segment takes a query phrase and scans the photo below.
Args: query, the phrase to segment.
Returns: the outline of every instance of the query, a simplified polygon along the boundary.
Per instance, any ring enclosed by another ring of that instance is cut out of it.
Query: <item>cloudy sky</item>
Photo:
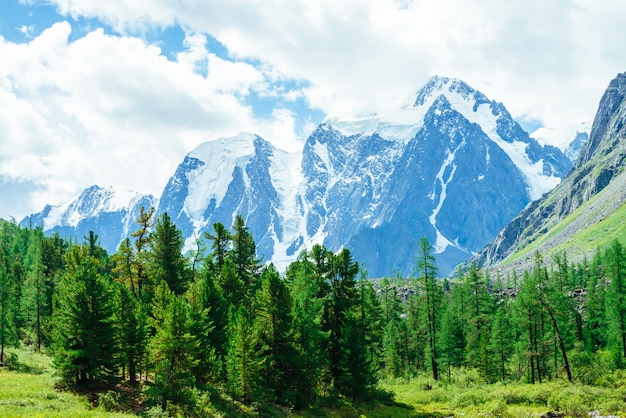
[[[0,30],[0,218],[21,217],[42,209],[45,203],[62,204],[90,185],[120,185],[157,196],[186,153],[202,142],[247,131],[257,133],[283,149],[298,150],[310,131],[329,114],[360,116],[374,113],[383,105],[414,93],[434,74],[460,78],[493,99],[504,103],[514,117],[530,126],[560,127],[592,120],[601,94],[615,74],[626,71],[626,3],[622,0],[340,0],[184,0],[1,0]]]

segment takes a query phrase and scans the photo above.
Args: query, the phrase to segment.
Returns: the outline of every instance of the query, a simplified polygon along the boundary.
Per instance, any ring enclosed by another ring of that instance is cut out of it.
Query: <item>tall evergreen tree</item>
[[[169,301],[162,311],[154,315],[162,320],[156,323],[156,333],[150,341],[148,350],[150,354],[155,377],[148,391],[149,397],[160,404],[163,411],[166,411],[170,403],[189,409],[194,405],[194,394],[192,390],[195,383],[195,377],[193,373],[196,363],[197,342],[191,332],[192,326],[189,305],[183,296],[179,296],[169,289],[167,282],[161,281],[158,293],[170,296],[162,298]]]
[[[346,388],[341,387],[341,375],[345,371],[342,365],[343,357],[346,353],[344,345],[346,341],[343,335],[344,329],[347,325],[347,318],[351,310],[356,308],[358,302],[356,290],[356,276],[358,272],[358,264],[352,261],[352,257],[348,249],[343,249],[337,256],[329,254],[329,272],[328,276],[330,291],[325,302],[322,329],[329,333],[327,352],[329,363],[330,378],[337,389],[341,392]]]
[[[148,336],[148,317],[142,304],[125,284],[118,284],[116,287],[116,298],[118,334],[120,346],[120,359],[124,368],[126,368],[128,372],[130,383],[135,385],[138,370],[145,360],[145,356]]]
[[[431,244],[425,236],[420,239],[417,260],[418,278],[426,312],[426,323],[428,339],[430,366],[434,380],[439,380],[438,351],[438,346],[437,335],[440,318],[440,311],[442,304],[442,291],[437,282],[436,278],[437,270],[435,262],[435,258],[432,254]]]
[[[227,387],[232,395],[246,402],[250,402],[257,389],[259,362],[254,344],[257,338],[254,334],[254,329],[251,317],[245,306],[242,305],[238,308],[231,306],[229,314],[229,343],[226,358],[227,380]]]
[[[259,284],[260,270],[261,266],[259,261],[256,257],[256,245],[241,215],[237,215],[233,223],[232,244],[232,248],[230,251],[229,256],[234,265],[237,277],[243,284],[246,307],[250,316],[254,314],[252,305],[252,301]]]
[[[13,295],[14,287],[13,281],[11,276],[7,270],[7,259],[6,255],[0,252],[0,366],[4,366],[5,354],[5,348],[16,345],[17,343],[17,333],[13,316],[13,310],[11,305],[14,301]]]
[[[129,238],[125,238],[120,244],[117,252],[112,256],[113,268],[113,272],[118,279],[118,281],[125,284],[131,291],[134,297],[139,297],[135,281],[136,271],[136,257]]]
[[[301,366],[302,362],[296,347],[294,327],[292,313],[292,301],[286,285],[274,266],[270,264],[263,272],[261,278],[261,287],[257,296],[257,307],[256,325],[259,344],[258,354],[261,360],[260,365],[260,385],[269,399],[273,402],[288,406],[296,406],[298,409],[306,405],[307,399],[301,395],[304,378]]]
[[[114,298],[110,280],[101,274],[98,260],[88,255],[88,247],[73,247],[67,255],[72,259],[71,267],[62,278],[55,295],[56,307],[53,314],[52,349],[54,364],[66,384],[84,386],[113,376],[117,369],[117,343],[114,313]]]
[[[617,348],[614,351],[620,367],[626,366],[626,254],[620,242],[615,239],[606,253],[607,272],[610,280],[610,284],[608,297],[610,302],[610,308],[608,312],[612,321],[610,339],[612,346]]]
[[[328,360],[323,349],[327,346],[328,333],[322,330],[322,319],[326,295],[321,289],[323,282],[315,277],[313,264],[308,258],[307,254],[303,253],[299,259],[288,267],[286,274],[289,285],[291,298],[293,302],[293,317],[295,337],[295,344],[301,360],[301,369],[303,373],[300,391],[304,403],[311,403],[317,395],[326,389],[321,385],[326,382],[322,377],[323,371],[327,369]]]
[[[41,349],[43,337],[43,325],[45,314],[49,308],[47,305],[48,300],[47,296],[50,288],[50,283],[44,272],[45,268],[43,262],[43,232],[41,228],[37,228],[32,230],[28,244],[28,251],[26,257],[27,272],[26,281],[24,286],[26,290],[25,298],[26,320],[30,330],[34,335],[37,348]]]
[[[211,246],[212,250],[209,259],[217,272],[221,271],[223,265],[226,259],[232,238],[231,234],[223,224],[219,222],[213,224],[214,233],[212,234],[205,232],[204,236],[212,242]]]
[[[466,333],[467,329],[463,326],[467,323],[464,316],[465,287],[455,284],[452,288],[448,298],[448,302],[443,312],[441,324],[440,338],[441,346],[441,359],[446,368],[447,377],[450,379],[452,367],[460,367],[466,364],[465,360],[466,356]]]
[[[190,275],[186,266],[186,261],[182,253],[184,242],[182,233],[172,221],[167,213],[163,213],[159,218],[155,226],[155,230],[150,239],[150,275],[155,284],[165,281],[174,294],[179,295],[183,294],[187,288]]]
[[[493,320],[493,324],[491,329],[490,344],[490,349],[494,356],[494,361],[495,369],[498,374],[498,378],[502,381],[506,381],[508,376],[507,369],[507,365],[513,353],[514,347],[514,338],[512,330],[512,325],[509,317],[508,306],[504,303],[497,307]]]
[[[490,294],[487,289],[485,279],[476,265],[472,264],[464,279],[465,294],[467,295],[469,304],[468,308],[466,312],[467,318],[467,331],[466,329],[467,347],[466,356],[468,365],[479,369],[486,378],[489,374],[492,356],[488,349],[488,344],[491,332],[490,327],[490,321],[494,304]]]
[[[188,292],[188,298],[190,302],[192,323],[192,333],[198,342],[198,363],[194,371],[198,382],[205,385],[219,382],[223,377],[225,372],[223,365],[227,347],[228,338],[227,334],[228,306],[217,286],[210,270],[205,269],[191,286]]]
[[[146,256],[148,251],[151,237],[151,229],[154,223],[154,206],[147,210],[142,206],[140,209],[140,213],[136,221],[139,226],[139,229],[131,234],[135,239],[136,256],[137,295],[140,299],[144,298],[143,290],[144,284],[147,280],[146,264],[147,264]]]

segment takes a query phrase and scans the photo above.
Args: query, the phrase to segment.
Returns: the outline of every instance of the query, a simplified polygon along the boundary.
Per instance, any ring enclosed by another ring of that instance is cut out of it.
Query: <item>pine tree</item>
[[[313,263],[308,258],[307,252],[303,254],[298,260],[290,264],[286,273],[286,280],[289,285],[291,298],[293,302],[293,316],[295,344],[301,361],[301,369],[303,373],[300,391],[304,404],[310,404],[319,393],[326,389],[322,385],[327,380],[322,378],[323,371],[327,369],[328,360],[323,348],[327,346],[328,333],[322,331],[321,326],[325,299],[326,295],[321,291],[322,281],[315,278]]]
[[[101,274],[98,260],[88,255],[88,247],[73,247],[67,257],[72,259],[72,267],[62,278],[55,295],[55,308],[52,323],[52,349],[55,366],[66,384],[84,386],[112,376],[117,370],[117,344],[114,313],[114,297],[109,279]]]
[[[237,215],[233,224],[232,243],[232,248],[229,253],[229,257],[232,261],[234,265],[237,278],[243,283],[244,295],[244,302],[250,315],[254,314],[252,305],[252,301],[259,284],[258,282],[259,278],[260,264],[256,257],[256,245],[250,232],[244,221],[243,217]]]
[[[128,371],[130,383],[135,385],[136,381],[137,372],[144,360],[146,351],[148,332],[148,317],[142,305],[125,284],[117,284],[116,290],[117,322],[122,364]]]
[[[196,364],[197,341],[191,333],[192,326],[189,306],[184,297],[173,294],[164,281],[159,285],[160,293],[170,295],[162,298],[169,300],[163,311],[155,315],[162,320],[156,323],[156,334],[150,341],[148,349],[155,377],[148,391],[149,397],[160,404],[163,411],[167,411],[169,403],[190,409],[194,404],[194,398],[193,387],[195,383],[195,377],[192,372]]]
[[[211,247],[212,249],[209,259],[217,272],[221,271],[223,265],[227,256],[232,238],[230,233],[222,223],[217,222],[213,224],[214,235],[206,232],[204,237],[212,241]]]
[[[406,365],[403,361],[403,341],[399,329],[398,321],[388,321],[383,332],[384,366],[384,372],[387,377],[396,378],[404,376]]]
[[[465,293],[465,288],[460,285],[454,285],[451,290],[448,301],[442,316],[440,336],[441,348],[441,357],[442,363],[446,365],[446,371],[448,379],[450,379],[452,368],[465,365],[466,351],[466,331],[465,326],[466,322],[464,315],[463,305]]]
[[[490,349],[494,356],[494,360],[495,368],[501,381],[506,381],[508,376],[507,371],[507,364],[513,353],[514,345],[514,341],[511,322],[509,316],[506,304],[501,304],[496,309],[491,330],[490,343]]]
[[[247,298],[248,291],[244,282],[237,274],[235,265],[231,259],[226,259],[219,273],[218,282],[221,293],[223,295],[228,306],[232,306],[237,307],[245,305],[247,308],[251,306]]]
[[[139,226],[139,229],[130,235],[135,238],[136,260],[137,292],[138,297],[143,300],[144,296],[143,288],[147,278],[146,268],[145,266],[147,262],[146,256],[150,243],[151,236],[150,232],[153,225],[153,218],[155,210],[152,206],[147,212],[143,205],[140,209],[140,214],[136,221]]]
[[[589,265],[585,258],[578,270],[584,273],[587,284],[587,296],[583,307],[584,317],[584,332],[585,348],[588,353],[593,353],[599,350],[606,348],[608,339],[607,332],[608,327],[607,308],[607,286],[604,284],[608,281],[606,274],[599,252],[595,256],[594,262]]]
[[[150,275],[155,284],[165,281],[174,294],[179,295],[183,294],[187,288],[190,275],[186,265],[186,261],[182,253],[184,242],[181,232],[172,221],[167,213],[163,213],[159,218],[155,226],[155,230],[150,239]]]
[[[223,367],[224,359],[226,354],[228,338],[227,333],[228,307],[227,303],[219,291],[212,276],[211,270],[205,269],[191,286],[187,295],[191,305],[192,333],[198,342],[198,363],[194,371],[196,377],[199,383],[206,385],[212,383],[216,383],[223,378],[225,371]]]
[[[232,395],[246,402],[250,402],[257,388],[259,362],[255,352],[254,342],[258,339],[254,334],[254,329],[250,315],[245,306],[241,306],[238,308],[231,306],[229,317],[229,343],[226,358],[227,380],[227,387]]]
[[[258,306],[256,320],[257,335],[259,339],[259,346],[258,353],[261,360],[260,367],[260,385],[269,399],[273,402],[288,406],[294,406],[299,409],[306,405],[306,398],[301,395],[304,377],[301,366],[302,362],[296,349],[294,327],[292,315],[292,301],[287,287],[274,266],[270,264],[263,272],[261,278],[261,287],[257,296],[257,302]]]
[[[466,335],[467,341],[466,356],[468,365],[479,369],[483,375],[487,377],[490,367],[491,355],[486,348],[491,334],[490,327],[490,320],[493,308],[493,300],[488,292],[484,278],[476,265],[472,264],[464,278],[464,282],[465,294],[467,295],[469,304],[466,314],[466,320],[467,326]]]
[[[135,281],[136,271],[135,273],[136,257],[130,242],[130,238],[125,238],[120,244],[117,252],[112,256],[113,268],[113,272],[117,277],[119,282],[124,283],[131,291],[134,297],[139,297]]]
[[[325,302],[322,326],[322,330],[329,333],[327,352],[329,361],[329,372],[333,383],[341,394],[350,389],[342,387],[342,374],[347,371],[342,367],[343,357],[346,353],[346,338],[343,334],[348,325],[347,321],[352,309],[356,308],[358,302],[356,290],[356,282],[355,278],[358,273],[358,264],[353,262],[349,250],[344,248],[337,256],[330,254],[329,271],[328,277],[330,290]]]
[[[361,274],[357,286],[360,297],[357,314],[364,340],[364,344],[366,352],[366,360],[363,366],[368,373],[366,382],[369,378],[371,389],[377,384],[377,376],[383,365],[383,348],[384,316],[382,306],[371,281],[366,279],[366,271],[361,268]]]

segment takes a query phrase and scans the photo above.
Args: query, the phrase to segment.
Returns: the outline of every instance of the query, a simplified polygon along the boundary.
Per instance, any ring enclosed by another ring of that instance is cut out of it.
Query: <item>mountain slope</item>
[[[622,230],[612,217],[623,213],[626,196],[626,174],[623,169],[626,161],[626,72],[611,81],[601,100],[590,133],[590,138],[583,148],[572,170],[552,192],[531,204],[500,232],[493,242],[486,247],[472,260],[484,266],[508,263],[520,268],[525,266],[529,257],[523,257],[536,250],[546,255],[556,250],[567,249],[575,257],[583,257],[589,250],[589,239],[597,243],[619,237],[623,240]],[[588,230],[596,231],[598,236],[590,238]]]

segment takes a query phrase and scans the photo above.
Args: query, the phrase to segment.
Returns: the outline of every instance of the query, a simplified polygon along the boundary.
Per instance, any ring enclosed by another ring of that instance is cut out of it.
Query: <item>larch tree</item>
[[[437,281],[437,268],[435,262],[435,258],[432,254],[431,244],[426,237],[421,237],[419,244],[417,259],[418,281],[426,312],[426,322],[428,341],[430,365],[434,380],[439,380],[438,351],[438,330],[440,318],[440,312],[442,304],[442,290]]]

